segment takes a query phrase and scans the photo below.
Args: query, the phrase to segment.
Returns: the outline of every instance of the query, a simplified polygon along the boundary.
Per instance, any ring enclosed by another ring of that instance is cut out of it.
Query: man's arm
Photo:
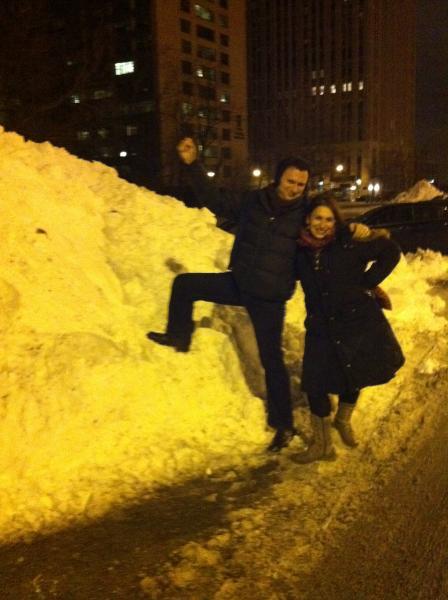
[[[238,219],[245,197],[244,193],[239,193],[228,190],[219,189],[214,184],[211,178],[207,176],[202,165],[198,162],[198,150],[196,145],[192,138],[183,138],[177,146],[178,155],[185,166],[185,170],[200,206],[206,207],[217,216],[236,221]]]

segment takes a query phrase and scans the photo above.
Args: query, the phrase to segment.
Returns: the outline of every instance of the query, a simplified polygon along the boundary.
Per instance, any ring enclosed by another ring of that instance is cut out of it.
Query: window
[[[182,40],[181,45],[181,49],[183,53],[187,54],[191,54],[192,50],[192,45],[190,41],[186,40]]]
[[[112,97],[113,93],[109,90],[95,90],[92,95],[92,99],[97,100]]]
[[[215,34],[213,30],[206,27],[200,26],[198,25],[196,28],[196,32],[198,37],[209,40],[210,41],[214,41],[215,39]]]
[[[337,90],[335,84],[331,84],[330,88],[330,92],[331,94],[335,94]]]
[[[224,46],[228,47],[229,45],[229,36],[225,34],[220,34],[220,42],[222,46]]]
[[[230,93],[228,92],[221,92],[219,98],[219,102],[222,103],[229,103],[230,101]]]
[[[217,158],[218,156],[218,148],[215,146],[211,146],[204,149],[204,156],[210,158]]]
[[[135,72],[134,71],[134,61],[127,61],[125,62],[121,62],[115,63],[115,76],[119,76],[131,73]]]
[[[190,12],[190,0],[180,0],[180,9],[185,12]]]
[[[358,83],[358,88],[359,90],[363,90],[364,88],[364,81],[360,80]]]
[[[209,47],[201,46],[199,45],[197,49],[197,56],[204,59],[211,60],[216,60],[216,53],[214,49]]]
[[[190,33],[191,31],[191,24],[188,20],[184,19],[180,19],[180,26],[181,32],[186,33]]]
[[[223,176],[224,178],[228,178],[232,176],[232,167],[229,165],[224,165],[223,168]]]
[[[192,63],[188,61],[182,61],[181,64],[181,70],[183,74],[187,75],[191,75],[192,73]]]
[[[110,132],[110,130],[106,128],[101,128],[97,130],[97,132],[98,136],[104,139],[108,137]]]
[[[222,131],[222,140],[227,141],[229,141],[231,138],[231,130],[227,128],[224,128]]]
[[[228,0],[220,0],[219,3],[220,7],[226,9],[228,8]]]
[[[188,115],[192,114],[193,107],[191,103],[187,102],[182,102],[181,107],[181,111],[183,115]]]
[[[229,55],[225,53],[221,53],[220,56],[220,60],[221,64],[225,65],[229,65]]]
[[[205,7],[199,4],[195,4],[194,8],[195,12],[196,15],[200,18],[211,22],[214,21],[214,15],[212,11],[211,11]]]
[[[198,91],[199,97],[211,100],[215,100],[216,98],[216,90],[213,88],[200,85],[198,87]]]
[[[77,94],[72,94],[74,95],[70,96],[70,102],[74,104],[79,104],[81,100],[80,101],[80,96]]]
[[[196,68],[196,75],[197,77],[206,79],[210,81],[215,81],[216,79],[216,71],[213,69],[208,67],[202,66],[200,66]]]
[[[182,90],[183,94],[188,95],[192,95],[193,93],[193,86],[191,83],[187,82],[183,82],[182,85]]]
[[[220,26],[227,28],[228,28],[229,24],[228,16],[226,15],[219,14],[218,17],[218,19]]]
[[[138,134],[138,126],[134,125],[126,125],[126,135],[129,136],[133,136]]]
[[[223,147],[221,151],[221,155],[223,159],[230,159],[231,157],[231,148],[229,147]]]
[[[90,132],[86,130],[82,130],[77,132],[77,139],[82,141],[88,139],[90,136]]]
[[[229,73],[225,72],[221,72],[221,83],[226,84],[230,84],[230,77]]]
[[[221,114],[222,114],[222,121],[226,122],[230,122],[230,111],[226,110],[223,110]]]

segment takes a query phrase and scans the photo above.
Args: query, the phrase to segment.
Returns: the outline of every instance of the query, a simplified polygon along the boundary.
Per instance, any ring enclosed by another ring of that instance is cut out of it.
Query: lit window
[[[358,83],[358,88],[359,90],[363,90],[364,88],[364,83],[361,79]]]
[[[135,72],[134,71],[134,61],[126,61],[128,62],[123,62],[115,63],[115,75],[119,76],[131,73]]]
[[[311,89],[311,95],[315,96],[316,94],[317,96],[317,87],[315,86],[314,85]]]
[[[352,91],[352,82],[348,82],[347,85],[347,89],[348,91]]]
[[[111,97],[113,95],[111,90],[95,90],[92,96],[94,100],[97,100]]]
[[[191,103],[187,102],[182,102],[181,107],[181,111],[183,115],[188,115],[192,113],[193,107]]]
[[[319,95],[324,95],[325,91],[325,87],[326,86],[322,85],[320,86],[319,87]]]
[[[126,135],[129,136],[133,136],[137,134],[138,132],[138,127],[135,125],[126,125]]]
[[[80,102],[80,96],[77,94],[75,94],[70,97],[70,99],[71,103],[75,104],[79,104]]]
[[[212,12],[199,4],[195,4],[194,8],[195,10],[196,15],[204,20],[210,21],[214,21],[214,16]]]
[[[317,78],[317,73],[314,69],[312,72],[312,78],[313,80]]]
[[[120,151],[119,154],[119,156],[125,158],[123,157],[127,157],[128,154],[127,151]]]
[[[219,101],[222,103],[229,103],[230,101],[230,93],[228,92],[223,92],[220,94]]]
[[[202,78],[204,77],[203,69],[200,67],[199,66],[196,70],[196,76]]]
[[[85,140],[89,138],[90,136],[90,132],[86,130],[82,130],[77,132],[77,136],[78,140]]]
[[[109,134],[109,130],[105,128],[100,128],[102,129],[97,130],[97,134],[102,138],[107,138]]]
[[[330,92],[331,94],[335,94],[337,90],[336,91],[336,86],[335,84],[331,84],[330,88]]]

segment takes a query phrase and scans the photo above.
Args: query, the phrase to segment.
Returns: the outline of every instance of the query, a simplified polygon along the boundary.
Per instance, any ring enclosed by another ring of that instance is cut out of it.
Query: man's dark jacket
[[[205,174],[203,168],[197,161],[186,169],[199,205],[209,208],[216,216],[237,221],[236,238],[232,249],[229,267],[241,292],[250,296],[264,300],[284,302],[292,296],[296,285],[295,262],[298,235],[303,216],[303,207],[305,201],[303,197],[294,202],[279,204],[274,186],[270,186],[240,194],[227,190],[217,189]]]

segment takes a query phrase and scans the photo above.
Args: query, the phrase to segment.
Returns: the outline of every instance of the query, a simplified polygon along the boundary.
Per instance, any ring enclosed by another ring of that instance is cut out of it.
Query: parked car
[[[373,229],[380,228],[385,228],[389,230],[393,239],[399,244],[403,252],[415,252],[418,248],[435,250],[448,255],[448,196],[444,195],[428,201],[389,204],[374,208],[351,220],[364,223]]]

